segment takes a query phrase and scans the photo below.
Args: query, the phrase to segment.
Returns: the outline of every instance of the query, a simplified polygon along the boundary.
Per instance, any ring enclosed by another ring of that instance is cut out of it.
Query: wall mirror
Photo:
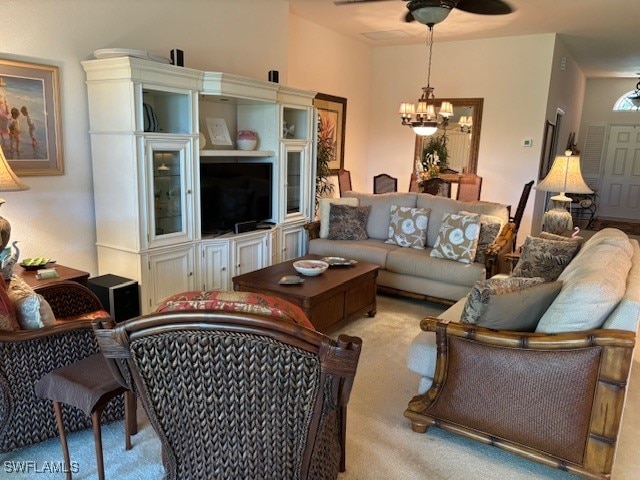
[[[447,101],[453,105],[453,115],[449,117],[448,122],[442,123],[438,126],[438,130],[433,136],[447,135],[447,149],[449,154],[448,167],[461,173],[465,172],[472,173],[477,173],[477,166],[480,136],[483,104],[483,98],[436,98],[435,103],[438,110],[442,102]],[[414,158],[414,165],[422,160],[422,153],[429,140],[430,136],[424,137],[416,135]]]

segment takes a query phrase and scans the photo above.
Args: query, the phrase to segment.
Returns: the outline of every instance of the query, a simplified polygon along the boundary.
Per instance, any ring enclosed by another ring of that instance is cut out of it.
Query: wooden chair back
[[[450,197],[451,195],[451,184],[441,178],[436,177],[427,180],[423,182],[423,192],[426,193],[437,196]]]
[[[456,199],[460,201],[476,201],[480,200],[481,189],[482,185],[482,177],[471,173],[465,173],[460,175]]]
[[[373,193],[376,194],[393,192],[397,192],[397,178],[392,177],[387,174],[381,174],[374,176],[373,185]]]
[[[338,178],[339,192],[341,197],[345,192],[352,190],[352,185],[351,180],[350,171],[342,169],[338,169]]]
[[[410,179],[409,187],[408,191],[410,192],[419,193],[420,189],[419,190],[418,176],[415,172],[411,174]]]

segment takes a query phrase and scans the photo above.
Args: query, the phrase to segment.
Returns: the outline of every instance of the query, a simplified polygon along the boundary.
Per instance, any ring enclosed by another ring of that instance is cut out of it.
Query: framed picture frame
[[[58,67],[48,65],[0,59],[0,140],[4,154],[14,172],[20,176],[64,175],[61,123]]]
[[[314,105],[318,111],[318,142],[326,142],[330,151],[330,156],[329,167],[332,174],[337,174],[338,170],[344,168],[344,152],[346,120],[347,98],[320,93],[315,96]]]
[[[545,123],[542,142],[542,148],[539,169],[538,180],[541,180],[546,177],[551,168],[554,158],[554,144],[556,141],[556,124],[545,119]]]
[[[211,118],[207,117],[205,121],[206,121],[207,128],[211,141],[212,145],[221,146],[231,146],[233,145],[228,128],[226,122],[223,118]]]

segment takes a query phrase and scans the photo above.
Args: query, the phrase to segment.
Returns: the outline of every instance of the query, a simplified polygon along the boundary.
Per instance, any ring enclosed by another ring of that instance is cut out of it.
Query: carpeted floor
[[[409,400],[416,392],[419,377],[406,369],[405,362],[407,349],[412,339],[419,330],[419,320],[425,316],[439,314],[444,307],[419,301],[378,296],[378,313],[374,319],[364,317],[348,324],[332,336],[342,333],[360,336],[363,340],[363,349],[349,405],[347,435],[347,471],[339,475],[339,480],[524,480],[545,479],[568,480],[576,477],[486,445],[434,428],[423,434],[413,432],[403,414]],[[103,428],[103,438],[107,479],[130,480],[162,478],[159,440],[139,408],[139,433],[133,437],[133,450],[125,451],[122,421]],[[622,434],[613,476],[614,480],[637,480],[640,469],[640,459],[635,448],[640,441],[640,355],[637,348],[624,417]],[[60,443],[55,439],[32,447],[0,456],[0,478],[10,480],[63,480],[65,474],[49,472],[61,461]],[[69,448],[72,461],[77,462],[79,471],[72,476],[76,480],[96,479],[94,446],[91,430],[69,435]],[[31,468],[27,473],[16,473],[17,468]]]
[[[590,230],[598,231],[607,228],[616,228],[630,235],[640,235],[640,222],[627,222],[614,220],[600,219],[596,219],[590,228]]]

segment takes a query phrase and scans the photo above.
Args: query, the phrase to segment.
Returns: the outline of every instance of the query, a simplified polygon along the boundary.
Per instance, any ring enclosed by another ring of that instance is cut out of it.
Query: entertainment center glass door
[[[179,240],[190,240],[192,236],[192,224],[189,220],[191,189],[189,185],[189,150],[190,143],[186,141],[154,141],[147,141],[147,148],[149,191],[150,196],[148,213],[149,219],[149,246],[156,246],[174,243]]]
[[[285,163],[283,184],[285,185],[284,194],[284,218],[290,218],[299,217],[305,214],[306,209],[306,202],[305,175],[307,174],[306,161],[307,156],[305,146],[297,145],[286,145],[284,149],[284,154]]]

